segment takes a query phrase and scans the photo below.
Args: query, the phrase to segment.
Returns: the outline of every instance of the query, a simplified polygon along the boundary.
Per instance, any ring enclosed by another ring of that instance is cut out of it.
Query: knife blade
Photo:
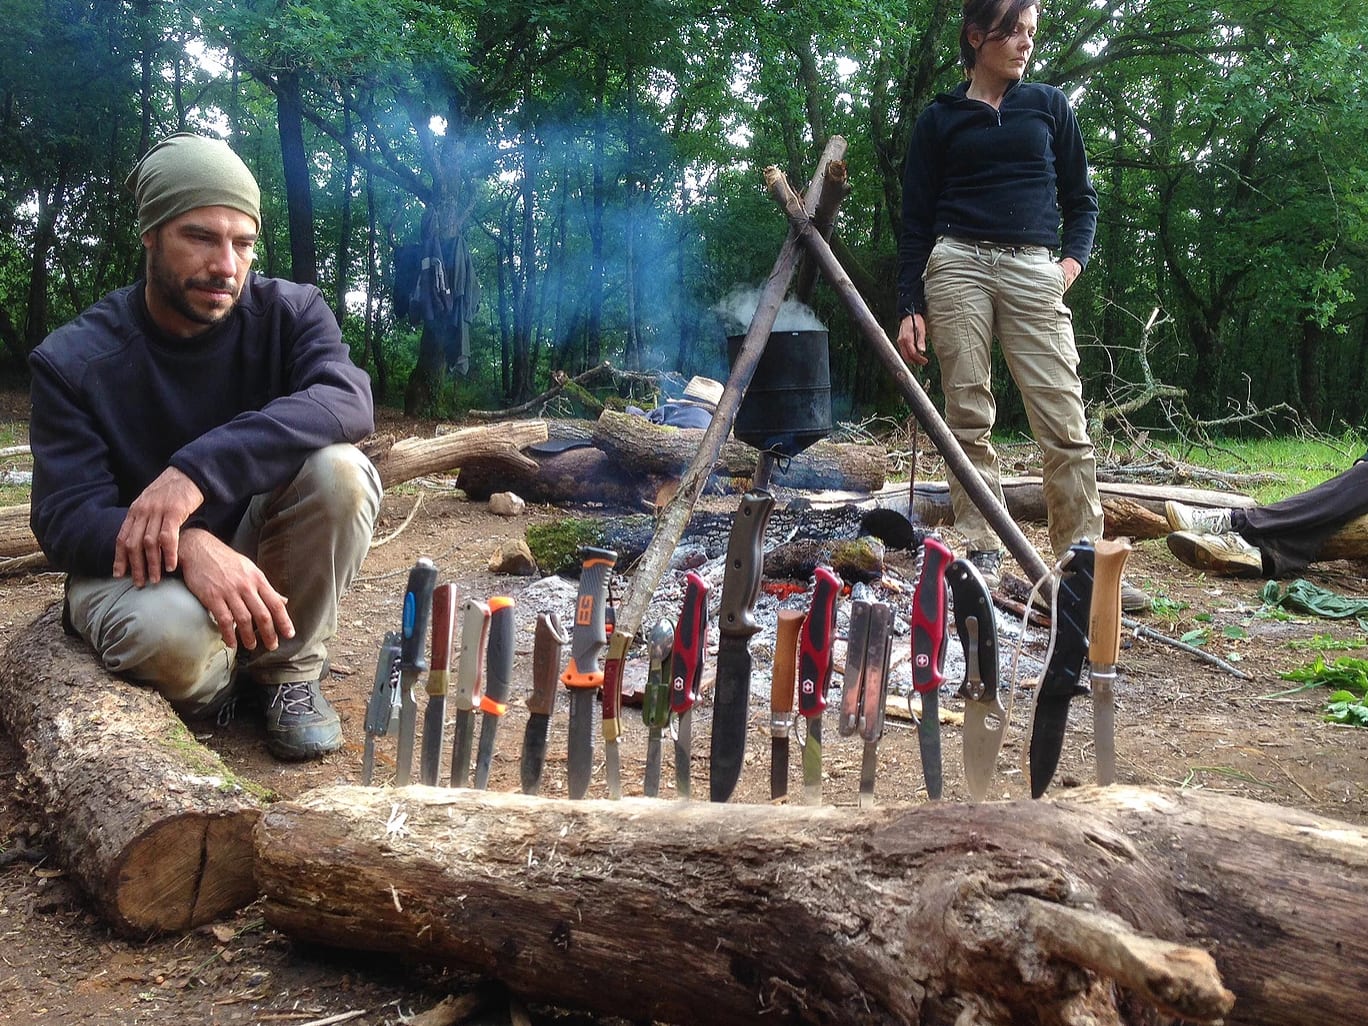
[[[945,574],[954,557],[950,549],[937,538],[929,536],[923,542],[923,566],[914,591],[911,625],[912,674],[914,691],[921,697],[921,716],[918,722],[918,741],[928,795],[931,800],[940,800],[943,789],[943,778],[939,713],[939,689],[944,680],[943,671],[947,628],[946,613]]]
[[[814,573],[814,589],[809,611],[800,629],[798,667],[798,711],[807,723],[802,757],[805,803],[820,806],[822,795],[822,719],[833,668],[832,655],[836,613],[835,609],[841,586],[840,579],[828,568],[819,566]]]
[[[843,670],[840,703],[837,715],[838,734],[843,737],[851,736],[858,731],[861,700],[861,688],[864,675],[868,647],[871,611],[873,602],[866,597],[867,591],[865,584],[858,584],[852,587],[849,618],[847,629],[846,662]]]
[[[648,730],[643,792],[648,797],[658,797],[660,783],[662,730],[668,725],[670,710],[670,688],[665,675],[667,661],[671,658],[675,632],[673,621],[662,619],[655,624],[650,634],[648,653],[648,675],[642,703],[643,722]]]
[[[522,792],[533,796],[539,793],[544,769],[549,725],[554,709],[563,647],[570,640],[554,611],[542,611],[538,616],[534,633],[532,668],[533,686],[527,701],[529,718],[525,729],[520,769]]]
[[[450,784],[454,787],[467,787],[469,783],[474,741],[475,716],[481,695],[481,681],[484,675],[483,664],[491,610],[486,602],[472,597],[463,602],[461,641],[456,690],[453,697],[456,710]]]
[[[450,680],[450,660],[454,638],[454,607],[456,600],[456,585],[449,583],[436,587],[432,601],[431,661],[427,681],[428,700],[424,715],[419,779],[422,784],[433,787],[437,784],[445,724],[445,709]]]
[[[860,735],[864,741],[858,803],[861,808],[873,806],[878,760],[878,746],[883,733],[885,704],[888,690],[893,620],[892,609],[885,602],[876,602],[871,605],[863,669],[860,686],[861,697],[857,727]]]
[[[775,654],[772,669],[771,694],[771,800],[783,799],[788,793],[790,738],[795,699],[798,637],[805,615],[801,610],[781,609],[778,613]]]
[[[710,587],[694,570],[685,574],[685,593],[676,629],[670,664],[670,712],[676,717],[675,760],[676,795],[680,800],[689,800],[691,796],[692,711],[700,693],[707,632],[707,606]]]
[[[486,684],[480,700],[481,725],[474,779],[474,789],[487,789],[497,734],[503,716],[506,712],[511,683],[514,654],[514,600],[506,595],[489,599],[490,618],[486,654]]]
[[[1089,624],[1089,658],[1093,695],[1094,738],[1098,785],[1111,785],[1115,780],[1115,686],[1120,645],[1122,572],[1132,548],[1128,540],[1101,539],[1094,544],[1095,572]]]
[[[966,559],[956,559],[947,570],[946,577],[952,595],[956,629],[965,659],[965,679],[956,694],[965,700],[963,735],[963,757],[966,785],[973,802],[980,802],[987,797],[1006,730],[1007,715],[1001,701],[998,680],[997,628],[990,590],[975,566]]]
[[[710,749],[710,800],[725,803],[735,790],[744,760],[752,662],[749,647],[750,638],[761,629],[753,613],[763,574],[763,546],[765,529],[776,502],[769,492],[752,491],[744,495],[734,517],[727,551],[718,626],[720,636]]]
[[[581,572],[571,639],[571,654],[560,680],[570,689],[569,738],[567,769],[569,798],[578,800],[585,796],[592,776],[593,762],[593,720],[594,694],[603,684],[604,674],[599,662],[607,645],[606,610],[609,576],[618,559],[615,551],[585,545],[580,551]]]
[[[621,733],[620,717],[622,684],[630,638],[626,633],[614,630],[610,637],[604,665],[601,705],[601,728],[604,745],[606,776],[609,800],[620,800],[622,795],[619,744]]]
[[[1085,538],[1071,546],[1054,596],[1051,636],[1041,683],[1037,691],[1028,758],[1028,767],[1032,798],[1040,798],[1047,788],[1058,765],[1066,732],[1069,704],[1073,698],[1088,693],[1088,688],[1080,682],[1083,661],[1088,649],[1087,629],[1093,588],[1094,548]]]
[[[427,668],[426,645],[433,595],[438,574],[435,564],[426,557],[420,557],[410,571],[403,602],[400,667],[400,712],[396,767],[396,784],[401,787],[410,784],[416,728],[417,710],[414,689],[420,676]]]
[[[368,786],[372,785],[374,769],[375,739],[387,735],[397,728],[401,703],[399,697],[401,638],[400,632],[386,632],[378,654],[376,672],[372,693],[367,705],[365,724],[366,737],[364,745],[362,784]]]

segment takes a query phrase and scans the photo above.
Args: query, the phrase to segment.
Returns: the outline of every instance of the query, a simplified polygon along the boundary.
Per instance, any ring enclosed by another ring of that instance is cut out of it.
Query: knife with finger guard
[[[963,756],[966,786],[973,801],[982,802],[989,791],[1006,729],[1007,715],[1000,698],[997,629],[990,589],[975,566],[966,559],[956,559],[946,571],[946,580],[951,592],[956,628],[965,659],[965,678],[957,694],[964,699]]]

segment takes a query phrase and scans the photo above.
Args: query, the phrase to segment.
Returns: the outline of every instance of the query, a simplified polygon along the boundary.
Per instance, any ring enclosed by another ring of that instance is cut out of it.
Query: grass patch
[[[1195,447],[1159,438],[1151,438],[1151,444],[1181,460],[1223,472],[1238,474],[1275,473],[1282,479],[1276,482],[1251,484],[1244,490],[1259,503],[1269,503],[1315,486],[1348,468],[1368,447],[1368,442],[1359,432],[1346,432],[1340,436],[1312,439],[1296,436],[1286,436],[1220,440],[1211,447]]]

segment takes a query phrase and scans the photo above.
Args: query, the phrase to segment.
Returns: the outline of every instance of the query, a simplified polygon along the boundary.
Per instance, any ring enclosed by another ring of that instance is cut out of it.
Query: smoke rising
[[[749,328],[763,291],[761,287],[737,287],[712,308],[726,322],[728,334],[742,334]],[[790,298],[785,300],[781,306],[772,330],[776,332],[793,331],[825,331],[826,327],[808,306]]]

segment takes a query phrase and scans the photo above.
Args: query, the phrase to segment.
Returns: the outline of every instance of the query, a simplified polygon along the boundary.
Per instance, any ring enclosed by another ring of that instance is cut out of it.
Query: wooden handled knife
[[[1132,548],[1128,541],[1102,539],[1094,544],[1095,572],[1088,636],[1093,699],[1094,740],[1098,783],[1105,786],[1115,782],[1115,696],[1116,668],[1120,649],[1122,572]]]

